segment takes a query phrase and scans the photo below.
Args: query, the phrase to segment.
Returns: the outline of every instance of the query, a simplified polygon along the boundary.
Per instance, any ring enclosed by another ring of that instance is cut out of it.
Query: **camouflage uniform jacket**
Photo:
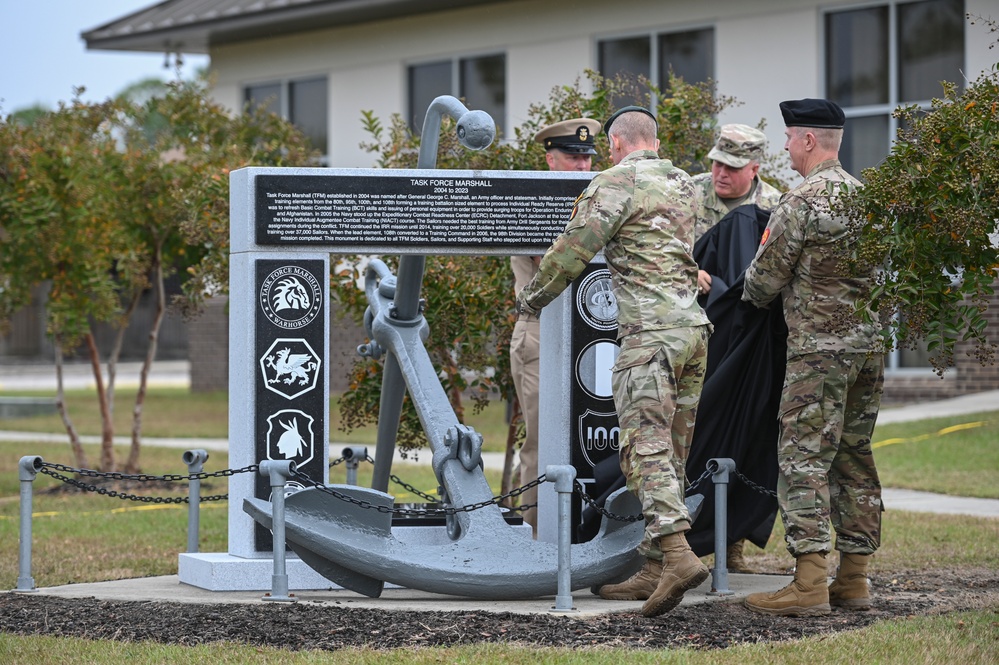
[[[850,188],[860,186],[860,182],[843,169],[839,161],[833,158],[818,164],[798,186],[783,196],[773,211],[756,255],[747,270],[742,299],[762,308],[781,293],[788,330],[788,357],[823,351],[867,352],[877,349],[878,325],[864,323],[854,311],[856,304],[870,289],[870,276],[850,276],[837,256],[846,235],[846,220],[831,213],[832,189],[838,189],[843,184]]]
[[[714,188],[710,172],[697,175],[693,177],[694,183],[700,199],[700,205],[697,210],[697,215],[694,232],[694,242],[719,222],[727,214],[739,206],[752,203],[767,211],[772,210],[780,200],[781,192],[772,186],[761,180],[758,175],[754,177],[753,184],[747,196],[728,204],[717,195]]]
[[[588,263],[602,248],[612,277],[612,286],[618,307],[618,338],[640,332],[709,324],[708,318],[697,302],[697,267],[691,255],[695,197],[690,176],[652,151],[635,151],[618,164],[596,175],[577,201],[568,224],[543,257],[536,276],[520,295],[520,300],[530,309],[539,310],[557,297],[585,268]]]

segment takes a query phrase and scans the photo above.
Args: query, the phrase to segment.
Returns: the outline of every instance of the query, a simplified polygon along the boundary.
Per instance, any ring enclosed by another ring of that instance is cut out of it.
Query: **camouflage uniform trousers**
[[[624,344],[613,373],[612,387],[620,428],[620,464],[629,489],[641,502],[646,528],[638,550],[645,558],[660,560],[664,557],[658,545],[659,537],[689,530],[690,516],[684,503],[685,465],[690,446],[707,363],[707,344],[711,326],[705,325],[636,334],[640,339],[637,343]]]
[[[780,410],[781,438],[778,450],[779,477],[777,491],[788,551],[794,556],[831,550],[830,521],[836,533],[836,549],[844,553],[871,554],[880,546],[882,504],[880,483],[873,456],[871,438],[883,393],[884,359],[882,354],[836,352],[816,352],[794,358],[788,363]]]

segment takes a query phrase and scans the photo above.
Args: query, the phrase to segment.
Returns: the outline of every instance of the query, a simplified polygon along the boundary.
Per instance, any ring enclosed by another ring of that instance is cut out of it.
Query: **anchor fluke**
[[[288,545],[304,562],[323,576],[340,586],[369,597],[380,597],[384,587],[383,581],[341,565],[315,550],[307,538],[287,538],[287,528],[293,523],[306,529],[312,521],[326,522],[330,520],[337,520],[350,524],[352,530],[387,538],[391,536],[391,509],[395,503],[392,496],[378,491],[354,486],[334,486],[338,493],[360,503],[352,503],[348,500],[337,500],[338,508],[336,515],[328,512],[328,502],[324,500],[334,498],[314,490],[304,490],[288,495],[285,500],[286,538]],[[272,504],[265,500],[250,498],[244,500],[244,511],[266,528],[272,529]],[[375,509],[363,508],[360,504],[370,505]]]
[[[556,544],[534,541],[528,532],[504,524],[494,529],[472,529],[455,542],[449,539],[443,527],[390,528],[391,514],[379,512],[378,506],[390,506],[391,496],[369,489],[338,485],[327,488],[375,507],[366,508],[314,487],[286,497],[286,542],[315,570],[343,587],[372,596],[381,592],[378,582],[388,582],[409,588],[444,594],[487,599],[527,598],[551,595],[557,591],[558,555]],[[644,528],[643,522],[627,522],[605,519],[593,541],[571,546],[571,581],[574,589],[602,584],[638,570],[642,562],[636,550]],[[632,514],[638,510],[638,501],[624,489],[608,498],[607,507],[618,514]],[[243,509],[265,526],[271,521],[271,503],[260,499],[246,499]]]

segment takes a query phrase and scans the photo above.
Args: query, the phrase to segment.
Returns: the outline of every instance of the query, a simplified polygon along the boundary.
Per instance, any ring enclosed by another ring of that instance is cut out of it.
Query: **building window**
[[[644,76],[652,80],[651,38],[647,36],[640,37],[600,41],[598,45],[598,69],[605,78],[613,78],[620,74],[629,74],[635,76]]]
[[[875,166],[889,153],[899,122],[890,115],[899,106],[918,105],[925,109],[931,109],[931,99],[943,95],[940,81],[946,80],[961,84],[964,61],[964,0],[893,0],[873,6],[841,11],[831,11],[825,14],[825,76],[826,96],[842,106],[848,118],[848,127],[840,152],[840,160],[848,171],[859,176],[864,168]],[[887,359],[890,369],[929,368],[928,353],[924,343],[915,349],[897,350]]]
[[[506,56],[502,54],[485,56],[460,58],[409,66],[408,71],[408,114],[411,130],[421,134],[427,110],[435,98],[442,95],[451,95],[461,99],[469,109],[486,111],[493,119],[498,132],[505,128],[506,78]]]
[[[613,78],[619,74],[629,74],[635,76],[645,76],[664,92],[669,90],[669,75],[671,71],[689,83],[701,83],[714,78],[714,28],[705,28],[676,32],[668,32],[599,41],[597,46],[598,56],[598,69],[604,78]],[[643,103],[640,99],[615,100],[615,103]]]
[[[895,1],[874,6],[842,11],[830,11],[825,16],[825,64],[826,96],[842,106],[849,120],[850,131],[845,134],[840,157],[847,170],[856,174],[880,162],[889,151],[898,123],[890,114],[899,106],[917,104],[929,110],[931,98],[942,96],[940,81],[946,80],[961,84],[964,59],[964,0],[918,0],[909,2]]]
[[[313,147],[322,154],[324,164],[328,153],[328,88],[326,76],[306,79],[298,79],[249,85],[244,88],[244,101],[251,106],[263,105],[265,109],[289,120],[308,137]]]

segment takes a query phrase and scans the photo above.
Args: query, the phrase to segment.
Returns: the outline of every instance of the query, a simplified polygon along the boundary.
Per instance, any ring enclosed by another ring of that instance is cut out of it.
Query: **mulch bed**
[[[999,609],[999,571],[985,569],[969,571],[925,571],[872,577],[873,608],[867,612],[834,611],[829,616],[809,618],[770,617],[750,612],[739,603],[682,604],[667,615],[650,620],[633,611],[583,619],[560,615],[531,615],[483,612],[428,612],[379,610],[331,606],[305,602],[290,604],[186,604],[163,602],[122,602],[62,598],[13,592],[0,594],[0,632],[23,635],[73,636],[95,640],[152,641],[182,645],[229,642],[298,650],[308,649],[449,647],[487,642],[576,649],[595,648],[659,649],[681,647],[717,649],[743,643],[776,642],[858,629],[879,621],[976,609]]]

